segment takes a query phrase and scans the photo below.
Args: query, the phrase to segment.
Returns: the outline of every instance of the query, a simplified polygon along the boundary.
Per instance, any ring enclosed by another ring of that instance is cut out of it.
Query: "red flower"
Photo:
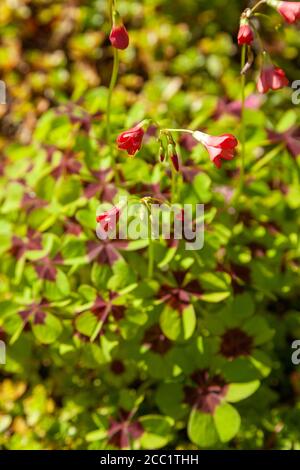
[[[278,11],[281,15],[287,22],[291,24],[296,22],[296,21],[300,20],[300,2],[292,2],[280,1],[278,7],[277,6]]]
[[[129,44],[129,38],[128,33],[124,25],[122,24],[120,25],[114,25],[112,28],[109,38],[111,43],[114,48],[118,49],[123,50],[127,48]]]
[[[126,150],[129,155],[134,155],[141,148],[142,142],[144,135],[144,131],[141,122],[139,124],[132,128],[120,134],[117,139],[118,148],[122,150]]]
[[[248,22],[244,22],[240,24],[240,26],[238,34],[238,44],[241,45],[251,45],[254,39],[254,35],[252,30]]]
[[[272,64],[267,66],[263,67],[257,84],[257,90],[261,93],[266,93],[270,90],[277,90],[289,84],[289,82],[284,72],[281,68],[275,67]]]
[[[101,214],[96,217],[96,221],[100,223],[101,224],[101,228],[106,232],[110,231],[114,229],[119,219],[120,213],[120,209],[116,207],[113,207],[113,208]]]
[[[235,147],[239,144],[237,140],[232,134],[224,134],[220,136],[211,136],[199,131],[193,133],[194,138],[203,144],[206,148],[210,156],[211,161],[214,163],[217,168],[221,168],[222,159],[227,160],[232,160],[234,156]]]

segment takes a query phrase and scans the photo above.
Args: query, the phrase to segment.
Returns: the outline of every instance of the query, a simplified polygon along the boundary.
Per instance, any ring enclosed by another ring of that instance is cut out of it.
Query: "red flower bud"
[[[171,156],[171,160],[174,168],[178,173],[179,170],[179,161],[177,153],[173,153]]]
[[[144,135],[143,124],[141,123],[134,127],[120,134],[117,139],[118,148],[122,150],[126,150],[129,155],[134,155],[141,148],[142,142]]]
[[[100,223],[102,229],[106,232],[113,230],[115,228],[120,216],[120,209],[117,207],[113,207],[113,208],[101,214],[96,217],[96,221]]]
[[[294,2],[280,1],[278,7],[277,6],[278,11],[281,15],[287,22],[291,24],[297,22],[300,18],[300,2]]]
[[[241,22],[238,34],[238,44],[241,45],[251,45],[254,39],[254,35],[252,30],[248,22]]]
[[[234,154],[235,148],[238,144],[237,139],[231,134],[225,134],[218,136],[211,136],[202,132],[197,131],[193,133],[193,137],[204,145],[209,153],[210,159],[215,165],[217,168],[221,168],[222,160],[231,160],[234,158]]]
[[[124,25],[122,24],[120,25],[113,25],[109,38],[111,43],[113,47],[118,49],[123,50],[127,48],[129,44],[129,38],[128,33]]]
[[[284,72],[281,68],[275,67],[273,65],[269,65],[263,67],[259,78],[257,84],[257,90],[261,93],[266,93],[270,90],[277,90],[289,84],[289,82]]]

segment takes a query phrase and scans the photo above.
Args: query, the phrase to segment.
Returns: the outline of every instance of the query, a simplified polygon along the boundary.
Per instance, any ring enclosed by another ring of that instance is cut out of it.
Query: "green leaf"
[[[188,435],[191,441],[197,445],[202,448],[208,448],[214,446],[219,440],[218,434],[216,429],[214,420],[212,415],[207,413],[202,412],[197,410],[193,410],[190,415],[188,423]]]
[[[241,421],[240,416],[236,409],[227,403],[223,403],[216,408],[213,418],[216,428],[220,438],[221,442],[227,442],[233,438],[237,433],[239,429]]]
[[[254,381],[246,383],[231,383],[229,386],[228,391],[226,395],[226,400],[229,402],[233,403],[238,402],[249,397],[250,396],[259,388],[260,384],[261,383],[257,380]]]
[[[91,312],[90,311],[79,314],[75,321],[76,329],[81,333],[86,336],[91,337],[97,325],[97,319],[95,315]]]
[[[162,413],[171,417],[177,420],[184,416],[186,407],[183,403],[184,394],[182,389],[182,385],[178,383],[164,383],[159,386],[156,395],[156,402]]]
[[[45,323],[43,324],[36,324],[38,325],[33,324],[32,329],[35,336],[41,343],[46,344],[50,344],[54,342],[58,338],[62,331],[62,326],[60,321],[53,315],[48,313],[46,316]]]
[[[144,432],[141,437],[141,446],[145,449],[159,449],[165,446],[170,440],[172,436],[172,429],[175,422],[170,418],[157,415],[148,415],[140,418],[140,421],[144,429]]]
[[[166,305],[160,317],[160,325],[165,335],[170,339],[174,341],[183,341],[189,339],[192,335],[195,329],[196,325],[196,317],[193,305],[190,305],[181,312],[177,311],[173,309],[168,305]]]

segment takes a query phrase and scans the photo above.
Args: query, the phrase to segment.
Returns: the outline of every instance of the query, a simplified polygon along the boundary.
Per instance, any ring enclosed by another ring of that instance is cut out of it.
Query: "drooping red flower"
[[[113,207],[113,208],[97,216],[96,219],[97,222],[100,223],[102,229],[106,232],[113,230],[114,230],[119,219],[120,215],[120,209],[117,207]]]
[[[144,131],[142,123],[140,123],[128,130],[123,132],[118,136],[117,140],[118,148],[121,150],[126,150],[129,156],[133,156],[136,152],[140,150],[142,143],[144,135]]]
[[[117,49],[123,50],[127,48],[129,44],[129,36],[127,31],[124,25],[122,24],[120,25],[113,25],[109,38],[112,46]]]
[[[252,29],[249,24],[248,22],[241,22],[238,34],[238,44],[241,45],[251,45],[254,39],[254,35]]]
[[[267,65],[262,68],[257,84],[257,89],[259,93],[266,93],[270,90],[276,90],[280,89],[289,84],[289,82],[284,72],[281,68],[275,67],[272,65]]]
[[[179,170],[179,160],[178,155],[177,153],[173,153],[171,157],[171,161],[174,168],[178,173]]]
[[[211,136],[205,133],[197,131],[192,134],[196,139],[204,145],[208,152],[211,160],[217,168],[221,168],[222,160],[232,160],[234,157],[234,153],[235,149],[238,144],[237,139],[231,134],[225,134],[218,136]]]
[[[192,375],[191,378],[195,385],[193,386],[187,386],[184,388],[185,394],[185,402],[204,413],[213,414],[215,410],[220,404],[228,392],[228,386],[221,376],[217,375],[211,375],[207,369],[196,370]]]
[[[291,24],[297,22],[300,18],[300,2],[295,2],[280,1],[278,4],[277,10],[286,21]]]

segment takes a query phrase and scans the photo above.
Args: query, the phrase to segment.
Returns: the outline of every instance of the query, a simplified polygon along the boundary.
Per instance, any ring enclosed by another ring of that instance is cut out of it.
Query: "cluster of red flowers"
[[[252,9],[248,8],[242,13],[238,35],[238,45],[251,47],[255,39],[257,32],[252,24],[253,15],[256,8],[265,3],[272,7],[277,9],[281,16],[290,24],[294,23],[300,19],[300,2],[290,2],[275,0],[264,0],[257,2]],[[231,134],[225,134],[218,136],[212,136],[200,131],[193,132],[188,130],[183,131],[191,134],[194,139],[202,144],[206,149],[212,162],[217,168],[221,168],[222,160],[232,160],[238,143],[237,139]],[[269,58],[266,62],[266,54],[263,50],[263,63],[257,83],[257,89],[259,93],[266,93],[270,90],[277,90],[285,86],[289,83],[284,71],[280,68],[273,65]],[[145,120],[120,134],[117,139],[118,148],[127,152],[129,156],[133,156],[141,149],[148,121]],[[114,11],[112,17],[112,29],[110,35],[110,39],[112,46],[118,49],[126,49],[129,44],[129,38],[128,33],[118,13]],[[176,150],[176,145],[170,132],[159,129],[160,133],[163,131],[168,138],[167,152],[171,164],[176,171],[179,171],[179,159]],[[97,222],[100,222],[102,229],[106,232],[110,230],[115,224],[111,222],[112,218],[118,218],[119,210],[115,208],[97,217]],[[159,156],[162,163],[165,158],[165,150],[161,140],[161,144]]]
[[[257,3],[252,9],[248,8],[245,10],[241,16],[240,26],[238,34],[238,44],[244,46],[250,46],[253,44],[255,37],[254,31],[255,27],[251,24],[252,16],[257,7],[265,3],[274,8],[277,9],[278,13],[290,24],[296,23],[300,18],[300,2],[291,2],[275,0],[265,0]],[[288,85],[289,82],[283,70],[275,66],[271,63],[265,63],[265,51],[263,57],[263,64],[257,84],[257,89],[259,93],[266,93],[270,90],[277,90]]]
[[[215,165],[217,168],[221,168],[222,160],[231,160],[234,156],[234,152],[238,142],[234,136],[230,134],[225,134],[218,136],[212,136],[200,131],[195,131],[193,134],[194,139],[202,143],[209,153],[210,159]],[[141,148],[144,132],[142,122],[134,127],[120,134],[117,139],[119,149],[127,151],[128,155],[132,156]],[[179,164],[177,154],[173,152],[170,157],[174,166],[177,171],[179,170]]]

